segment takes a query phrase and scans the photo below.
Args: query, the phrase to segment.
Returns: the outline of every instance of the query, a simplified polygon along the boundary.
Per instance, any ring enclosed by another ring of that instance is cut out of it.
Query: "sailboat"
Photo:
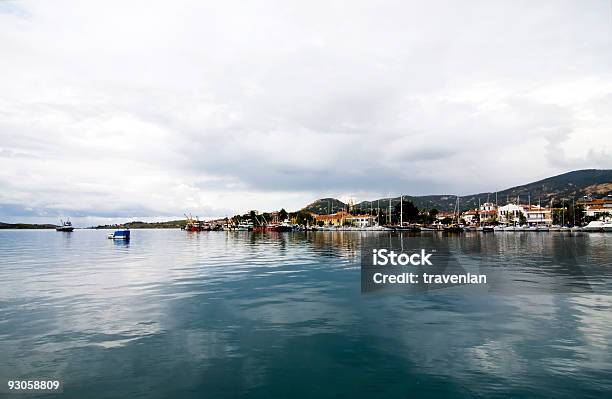
[[[456,200],[455,211],[454,213],[456,222],[448,226],[444,226],[444,231],[450,233],[458,233],[463,232],[463,228],[459,225],[459,198],[457,195]]]

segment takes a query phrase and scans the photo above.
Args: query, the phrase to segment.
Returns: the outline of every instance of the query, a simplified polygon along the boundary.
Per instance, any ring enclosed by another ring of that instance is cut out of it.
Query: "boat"
[[[454,213],[456,222],[447,226],[444,227],[444,231],[448,233],[461,233],[464,231],[464,227],[459,224],[459,198],[457,195],[456,199],[456,203],[454,211]]]
[[[196,215],[195,219],[191,214],[189,216],[185,214],[184,214],[186,218],[186,224],[183,230],[191,232],[199,232],[204,230],[204,227],[203,222],[199,221],[199,220]]]
[[[537,225],[535,231],[540,232],[548,232],[550,230],[549,226],[543,225]]]
[[[269,225],[255,226],[253,229],[254,232],[289,232],[293,230],[291,226],[284,226],[280,224],[267,224]]]
[[[56,231],[61,232],[72,232],[74,229],[69,219],[66,221],[60,220],[61,224],[60,226],[56,227]]]
[[[241,231],[252,231],[253,229],[253,224],[249,222],[241,222],[243,223],[239,223],[234,229],[234,230]]]
[[[592,221],[590,222],[585,226],[583,228],[584,231],[595,232],[605,232],[603,231],[611,232],[612,230],[612,222],[601,221],[597,220],[599,221]]]
[[[551,231],[561,231],[561,226],[557,225],[551,225],[549,229]]]
[[[464,231],[464,229],[462,226],[454,224],[449,225],[444,227],[444,232],[451,233],[460,233]]]
[[[482,226],[481,232],[482,231],[483,233],[490,232],[494,232],[495,230],[494,226]]]
[[[107,236],[108,239],[121,240],[130,240],[130,232],[129,228],[125,228],[127,229],[119,229],[112,233]]]

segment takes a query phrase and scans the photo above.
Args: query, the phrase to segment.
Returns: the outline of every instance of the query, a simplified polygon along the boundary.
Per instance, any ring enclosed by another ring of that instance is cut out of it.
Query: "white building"
[[[522,214],[527,219],[527,213],[523,207],[515,204],[508,204],[503,206],[502,206],[497,209],[497,218],[500,223],[519,223]]]
[[[357,215],[355,216],[350,216],[346,218],[347,222],[352,226],[354,227],[363,228],[373,226],[375,225],[375,221],[376,217],[375,216],[361,215]]]

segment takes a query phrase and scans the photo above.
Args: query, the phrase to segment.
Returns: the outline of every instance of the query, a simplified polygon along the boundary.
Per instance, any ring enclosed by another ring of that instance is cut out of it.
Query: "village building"
[[[345,211],[341,211],[336,213],[327,215],[321,215],[313,214],[313,216],[317,222],[322,222],[326,226],[350,226],[363,228],[368,227],[375,225],[376,217],[369,215],[352,215]]]
[[[527,214],[523,206],[518,205],[511,203],[505,205],[498,208],[497,211],[497,218],[500,223],[514,223],[520,221],[521,215],[527,219]]]
[[[496,205],[490,202],[486,202],[480,206],[479,211],[480,223],[491,223],[497,220],[497,209]]]
[[[577,201],[576,204],[584,207],[584,215],[591,218],[598,219],[605,216],[612,216],[612,196],[610,195],[600,199],[594,199],[590,196],[586,196]]]
[[[479,217],[479,213],[477,210],[473,209],[474,210],[469,210],[462,213],[460,217],[467,224],[473,224],[478,223]]]
[[[538,205],[527,205],[523,207],[525,211],[527,223],[529,225],[548,225],[552,224],[552,213],[550,208],[542,207]]]

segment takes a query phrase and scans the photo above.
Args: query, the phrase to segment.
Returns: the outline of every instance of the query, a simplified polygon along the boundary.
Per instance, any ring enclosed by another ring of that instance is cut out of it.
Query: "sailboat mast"
[[[562,202],[562,224],[561,224],[563,227],[564,223],[565,206],[565,202],[563,197]]]
[[[400,226],[403,226],[403,194],[400,198]]]

